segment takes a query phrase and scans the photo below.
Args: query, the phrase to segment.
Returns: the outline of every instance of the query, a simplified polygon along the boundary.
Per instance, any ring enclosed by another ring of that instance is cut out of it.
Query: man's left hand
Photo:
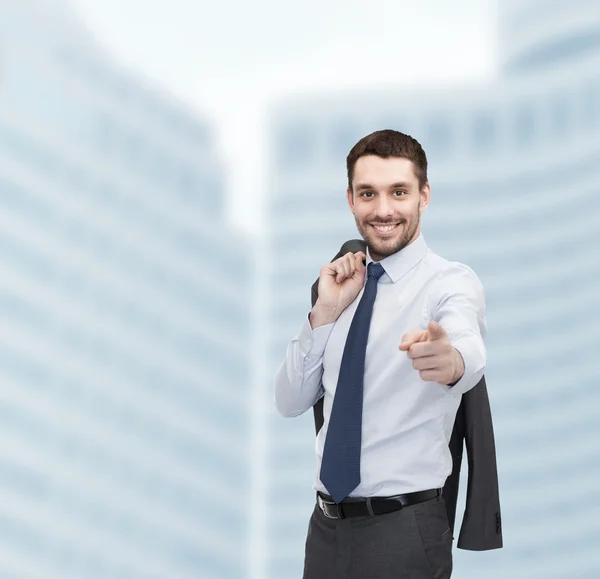
[[[462,356],[451,344],[447,333],[436,321],[430,321],[427,330],[412,330],[403,336],[399,349],[406,352],[413,361],[413,367],[418,370],[421,378],[425,381],[434,381],[444,385],[454,384],[459,381],[464,372],[464,362]]]

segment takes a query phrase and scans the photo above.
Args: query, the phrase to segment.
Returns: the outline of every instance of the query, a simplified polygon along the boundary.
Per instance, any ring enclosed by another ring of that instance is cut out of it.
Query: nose
[[[378,218],[386,219],[392,216],[394,212],[391,201],[387,195],[380,195],[378,199],[375,211]]]

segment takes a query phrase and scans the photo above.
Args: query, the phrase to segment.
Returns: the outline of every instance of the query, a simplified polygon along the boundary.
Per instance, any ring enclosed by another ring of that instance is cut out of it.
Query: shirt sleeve
[[[307,317],[298,335],[287,346],[285,358],[276,373],[274,385],[275,395],[275,405],[280,414],[286,417],[294,417],[303,413],[314,405],[322,396],[324,391],[322,385],[323,363],[323,357],[326,345],[334,324],[323,325],[313,330]]]
[[[451,344],[463,357],[465,372],[459,381],[448,389],[455,393],[465,393],[478,383],[485,371],[486,363],[486,351],[484,341],[487,330],[485,316],[485,300],[483,286],[475,273],[465,265],[453,262],[442,272],[437,281],[430,305],[430,317],[441,325],[448,334]]]

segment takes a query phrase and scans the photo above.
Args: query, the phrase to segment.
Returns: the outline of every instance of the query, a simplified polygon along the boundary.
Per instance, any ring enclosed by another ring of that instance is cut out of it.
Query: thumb
[[[406,334],[403,335],[401,343],[398,348],[402,351],[408,351],[408,350],[412,344],[422,341],[426,338],[427,332],[422,330],[415,329],[410,331]]]
[[[440,324],[434,321],[430,321],[428,325],[429,339],[432,341],[442,339],[447,336],[447,334]]]

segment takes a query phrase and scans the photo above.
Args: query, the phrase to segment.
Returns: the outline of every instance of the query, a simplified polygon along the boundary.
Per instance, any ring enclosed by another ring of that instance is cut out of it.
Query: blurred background
[[[314,430],[311,412],[290,421],[273,409],[272,376],[310,307],[310,285],[345,240],[359,236],[345,202],[345,157],[356,140],[377,129],[391,128],[410,133],[422,143],[429,157],[432,204],[424,216],[423,233],[433,251],[470,265],[484,282],[488,312],[488,383],[496,436],[505,547],[482,553],[455,550],[455,578],[594,579],[600,578],[600,368],[598,364],[600,307],[600,6],[596,0],[307,1],[297,6],[272,0],[212,3],[183,0],[0,0],[0,579],[295,579],[301,577],[306,530],[314,502]],[[464,504],[464,479],[457,521]]]

